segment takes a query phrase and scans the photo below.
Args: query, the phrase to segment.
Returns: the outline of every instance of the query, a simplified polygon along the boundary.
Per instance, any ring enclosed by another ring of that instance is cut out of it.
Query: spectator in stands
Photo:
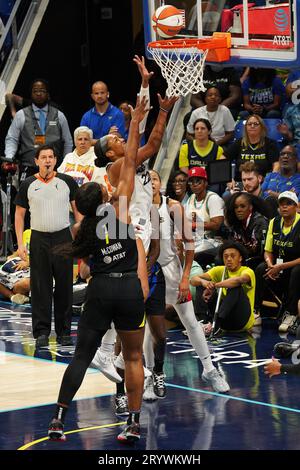
[[[220,91],[221,96],[221,100],[220,104],[226,106],[230,111],[234,119],[236,120],[240,110],[241,102],[241,86],[239,76],[235,69],[232,67],[224,67],[221,63],[216,65],[206,65],[204,69],[203,80],[205,88],[212,86],[217,86]],[[193,109],[205,106],[204,95],[202,91],[197,94],[192,96],[190,102]]]
[[[19,110],[28,106],[32,104],[32,99],[25,98],[19,95],[11,93],[6,93],[5,96],[5,103],[8,108],[9,108],[12,118],[14,118],[18,110]],[[60,110],[62,110],[61,109],[58,104],[54,102],[50,99],[50,94],[49,97],[48,104]]]
[[[300,78],[300,68],[296,68],[296,69],[291,70],[288,76],[285,84],[285,88],[287,101],[283,111],[283,117],[285,118],[286,113],[290,106],[294,105],[299,103],[299,98]]]
[[[236,182],[234,178],[230,183],[227,184],[227,190],[222,196],[224,200],[227,200],[229,196],[237,192],[244,191],[248,193],[258,197],[262,197],[262,193],[261,184],[263,180],[263,177],[254,161],[246,161],[240,165],[239,169],[239,173],[241,176],[241,182]]]
[[[193,134],[194,130],[193,126],[196,120],[200,118],[205,118],[210,122],[212,130],[210,136],[210,138],[220,146],[227,145],[232,140],[234,131],[235,123],[233,118],[229,110],[226,106],[220,104],[221,100],[221,95],[219,89],[216,87],[208,87],[204,95],[205,106],[200,107],[194,110],[191,115],[187,127],[187,131],[189,134]]]
[[[262,118],[255,113],[247,118],[245,123],[243,137],[235,141],[228,147],[224,149],[224,156],[236,164],[236,166],[239,170],[240,165],[248,161],[253,161],[256,165],[263,176],[270,171],[277,171],[279,166],[277,162],[279,155],[279,151],[275,140],[269,139],[267,136],[267,130],[264,122]],[[237,170],[235,177],[235,181],[240,181],[241,177],[240,172]]]
[[[102,169],[95,166],[95,161],[97,158],[94,152],[94,148],[92,146],[93,134],[92,130],[85,126],[80,126],[74,130],[74,137],[75,149],[70,153],[66,155],[61,165],[59,166],[58,171],[61,173],[69,174],[75,180],[79,187],[83,184],[90,181],[97,182],[107,187],[107,182],[104,177]]]
[[[134,106],[132,102],[127,100],[123,100],[119,105],[119,109],[121,110],[124,115],[125,123],[125,139],[127,142],[129,129],[131,118],[131,107],[133,107]],[[140,144],[142,147],[146,143],[144,134],[142,134],[140,140]]]
[[[60,163],[65,155],[72,151],[73,143],[66,117],[63,113],[49,104],[49,87],[48,82],[43,79],[36,79],[32,82],[31,91],[32,104],[18,111],[15,116],[8,131],[5,141],[5,158],[12,159],[17,156],[20,162],[19,173],[22,181],[27,177],[33,175],[37,170],[35,163],[35,156],[37,148],[41,145],[54,145],[57,157],[57,162]]]
[[[209,162],[225,158],[223,155],[223,149],[216,143],[212,140],[210,138],[212,131],[212,127],[210,121],[205,118],[198,118],[193,124],[193,134],[194,138],[193,140],[189,140],[181,145],[179,156],[179,169],[183,172],[187,174],[189,169],[193,167],[200,166],[205,168],[208,166]]]
[[[278,195],[279,209],[279,215],[272,219],[269,224],[266,240],[264,256],[265,261],[258,265],[255,271],[257,282],[255,305],[256,313],[259,313],[266,290],[271,289],[278,297],[283,298],[284,310],[283,321],[286,326],[285,332],[294,321],[297,314],[297,309],[300,287],[300,214],[297,213],[298,203],[298,198],[294,191],[284,191]],[[285,330],[281,325],[280,330]]]
[[[190,196],[190,192],[188,184],[188,175],[184,172],[178,169],[173,175],[170,179],[167,186],[166,192],[167,196],[180,202],[184,206],[185,206]]]
[[[240,165],[239,169],[243,186],[243,190],[247,193],[253,196],[262,197],[262,193],[261,184],[263,180],[263,176],[259,171],[257,166],[253,161],[248,161]]]
[[[265,240],[269,221],[267,217],[269,215],[264,205],[264,201],[246,192],[234,193],[226,202],[225,209],[225,223],[229,229],[229,234],[228,238],[234,241],[241,243],[247,251],[247,257],[246,264],[253,269],[263,260],[263,253]]]
[[[276,72],[274,69],[254,68],[250,68],[249,76],[242,84],[242,88],[244,111],[241,111],[240,116],[241,118],[245,118],[250,114],[255,114],[265,118],[281,118],[281,110],[284,103],[285,89],[283,84],[280,78],[276,76]]]
[[[92,130],[85,126],[80,126],[74,130],[74,137],[75,149],[70,153],[66,155],[62,163],[58,168],[58,172],[70,175],[75,180],[79,187],[86,182],[96,182],[102,185],[107,191],[107,197],[110,199],[112,195],[113,189],[108,180],[108,177],[105,168],[98,168],[95,164],[97,158],[94,152],[94,147],[92,147],[93,134]],[[70,213],[70,220],[72,227],[74,223],[74,219],[72,211]]]
[[[236,183],[234,179],[229,185],[231,189],[227,189],[227,191],[221,196],[226,202],[230,196],[234,194],[239,193],[242,191],[248,193],[249,195],[264,199],[264,208],[264,215],[269,218],[276,217],[278,208],[277,200],[275,200],[267,194],[264,198],[263,190],[261,186],[263,179],[263,177],[255,163],[252,161],[248,161],[239,166],[239,171],[241,175],[241,182],[237,182]]]
[[[91,97],[95,104],[91,109],[84,114],[79,125],[88,127],[93,131],[94,141],[91,143],[94,145],[98,139],[108,134],[113,134],[125,138],[125,123],[124,114],[116,107],[109,102],[109,93],[108,86],[103,81],[97,81],[92,86],[92,90]]]
[[[197,287],[197,313],[203,310],[202,317],[208,308],[210,313],[210,318],[213,318],[216,302],[216,289],[222,288],[221,302],[219,308],[216,322],[215,331],[219,328],[223,330],[238,331],[248,331],[254,324],[254,314],[255,276],[254,271],[245,265],[246,254],[243,246],[237,242],[227,241],[220,247],[219,254],[219,258],[223,260],[224,266],[215,266],[204,273],[196,276],[191,279],[191,284]],[[205,328],[206,333],[211,332],[211,322]]]
[[[280,193],[284,191],[294,191],[299,197],[300,191],[300,175],[297,171],[297,155],[295,147],[291,145],[287,145],[280,151],[279,162],[279,172],[272,172],[267,174],[264,181],[262,185],[263,196],[264,198],[271,197],[277,200]]]
[[[214,261],[221,243],[221,239],[216,237],[224,220],[224,203],[221,197],[216,193],[207,190],[208,185],[207,174],[204,168],[200,167],[193,167],[188,172],[188,180],[192,193],[186,204],[185,208],[188,219],[191,221],[195,245],[195,252],[194,259],[203,267]]]

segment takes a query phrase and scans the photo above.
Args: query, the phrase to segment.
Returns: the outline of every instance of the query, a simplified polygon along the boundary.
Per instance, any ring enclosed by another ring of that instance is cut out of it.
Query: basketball
[[[166,5],[158,8],[152,17],[152,26],[155,32],[160,36],[164,38],[168,38],[176,36],[181,29],[184,25],[183,13],[172,5]]]

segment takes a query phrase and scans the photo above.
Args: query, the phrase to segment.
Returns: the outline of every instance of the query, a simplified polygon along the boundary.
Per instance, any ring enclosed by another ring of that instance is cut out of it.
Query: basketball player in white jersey
[[[110,159],[106,157],[106,152],[108,144],[108,139],[110,136],[114,136],[114,134],[109,134],[98,140],[96,144],[96,154],[98,158],[96,164],[99,168],[98,167],[98,171],[101,175],[109,194],[109,198],[111,198],[114,188],[111,184],[107,172],[107,165],[111,165]],[[139,93],[140,99],[146,98],[149,107],[150,107],[150,103],[149,82],[154,72],[149,72],[145,66],[145,62],[144,57],[140,57],[136,55],[133,60],[136,64],[141,75],[142,81]],[[141,137],[144,134],[148,117],[149,111],[148,111],[139,126],[139,131]],[[120,141],[126,146],[124,139],[120,137]]]
[[[194,246],[192,233],[190,225],[185,216],[183,206],[177,201],[168,198],[160,194],[161,183],[159,174],[155,171],[151,169],[150,173],[153,191],[153,203],[157,206],[159,214],[160,232],[160,254],[158,261],[162,267],[166,284],[166,303],[173,306],[186,330],[190,341],[202,363],[203,367],[202,379],[210,383],[215,391],[223,393],[229,391],[229,386],[225,379],[221,376],[212,363],[208,347],[202,327],[198,323],[196,319],[189,289],[189,276],[194,254]],[[183,240],[185,247],[185,260],[183,269],[177,254],[176,245],[177,241]],[[150,376],[148,382],[152,381]]]
[[[160,110],[155,125],[146,144],[138,149],[138,154],[136,163],[137,167],[135,181],[135,188],[131,200],[129,212],[137,236],[142,239],[146,254],[148,255],[151,240],[152,230],[150,216],[150,212],[152,204],[152,188],[150,176],[148,170],[148,159],[158,152],[164,132],[168,113],[177,99],[176,97],[166,98],[162,98],[158,95]],[[126,144],[122,139],[114,135],[109,135],[101,138],[96,144],[94,149],[97,157],[103,161],[106,157],[108,164],[106,168],[109,181],[112,186],[116,187],[119,180],[120,170],[124,160]],[[97,352],[92,363],[101,370],[107,377],[119,384],[119,392],[117,384],[117,396],[123,397],[120,401],[120,408],[117,403],[115,407],[120,409],[122,415],[122,408],[126,414],[126,405],[123,401],[127,396],[121,392],[122,388],[122,379],[111,363],[113,343],[115,342],[116,334],[113,327],[103,338],[101,347]],[[143,77],[148,73],[143,60],[135,56],[135,60]],[[102,368],[103,361],[108,362],[108,367]]]

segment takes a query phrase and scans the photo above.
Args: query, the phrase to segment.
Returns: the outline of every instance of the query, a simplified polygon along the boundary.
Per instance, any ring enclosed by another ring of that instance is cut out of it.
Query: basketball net
[[[159,65],[162,74],[168,85],[166,92],[167,97],[176,96],[184,96],[184,97],[190,93],[195,94],[206,90],[203,84],[203,76],[205,60],[208,50],[200,50],[197,48],[189,48],[167,49],[156,47],[151,47],[149,44],[148,49],[156,63]]]
[[[167,97],[176,96],[185,96],[190,93],[195,94],[206,90],[203,81],[203,74],[206,57],[212,62],[223,62],[228,61],[230,57],[231,37],[230,33],[214,32],[212,38],[200,39],[174,39],[150,42],[148,45],[148,50],[161,69],[162,74],[167,82],[168,86],[166,93]]]

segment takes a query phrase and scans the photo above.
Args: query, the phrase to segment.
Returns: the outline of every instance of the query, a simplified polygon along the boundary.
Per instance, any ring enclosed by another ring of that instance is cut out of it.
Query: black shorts
[[[147,316],[150,315],[152,316],[157,315],[164,315],[165,311],[165,305],[166,291],[165,280],[163,272],[160,264],[156,262],[152,268],[151,274],[148,278],[149,284],[149,295],[147,300],[145,304],[145,311]]]
[[[145,322],[143,294],[140,281],[137,275],[124,276],[118,278],[97,274],[92,277],[87,288],[87,297],[80,320],[80,325],[97,330],[108,330],[113,320],[116,329],[129,331],[138,329],[143,327]]]

